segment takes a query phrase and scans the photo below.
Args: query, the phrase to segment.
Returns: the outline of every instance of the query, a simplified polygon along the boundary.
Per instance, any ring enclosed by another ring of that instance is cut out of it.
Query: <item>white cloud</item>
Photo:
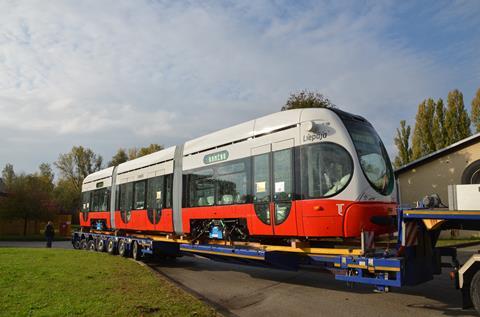
[[[391,5],[304,4],[280,3],[260,1],[232,3],[205,2],[199,3],[136,1],[17,1],[0,3],[0,134],[3,130],[10,148],[0,147],[0,165],[9,160],[22,168],[31,170],[42,161],[55,159],[59,153],[80,141],[108,157],[118,147],[141,145],[155,142],[170,145],[221,128],[279,110],[291,91],[306,88],[322,91],[342,108],[369,117],[389,145],[399,119],[412,117],[415,109],[408,109],[430,94],[438,93],[445,85],[444,74],[428,54],[409,48],[402,39],[386,39],[382,32],[390,23]],[[22,148],[21,153],[26,153],[25,146],[33,150],[27,155],[14,155],[15,148]],[[40,142],[35,136],[44,137]]]

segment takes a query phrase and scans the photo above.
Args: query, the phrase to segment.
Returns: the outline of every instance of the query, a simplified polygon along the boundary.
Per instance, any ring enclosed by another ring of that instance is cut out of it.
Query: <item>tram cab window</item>
[[[83,192],[82,195],[82,206],[81,211],[84,212],[88,212],[90,210],[90,206],[91,192]]]
[[[380,138],[372,126],[365,122],[360,122],[349,120],[344,120],[345,124],[354,144],[360,163],[362,169],[368,181],[376,191],[383,195],[388,195],[393,191],[394,183],[393,169],[386,150]]]
[[[134,200],[133,209],[138,210],[140,210],[145,209],[145,205],[146,187],[146,181],[141,181],[134,183]]]
[[[350,154],[342,147],[333,143],[318,143],[301,147],[302,193],[305,198],[313,198],[330,197],[335,195],[342,191],[348,185],[353,173],[353,163]]]

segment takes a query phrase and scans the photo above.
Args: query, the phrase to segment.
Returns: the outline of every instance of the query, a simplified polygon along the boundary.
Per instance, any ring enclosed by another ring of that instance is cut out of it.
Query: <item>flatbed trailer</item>
[[[79,231],[72,232],[72,242],[75,248],[96,251],[103,251],[124,256],[130,256],[138,260],[153,255],[176,257],[188,254],[198,255],[215,260],[232,260],[247,264],[265,265],[283,269],[296,270],[305,266],[312,266],[333,273],[335,279],[351,284],[355,283],[372,285],[379,291],[389,292],[390,288],[418,285],[429,281],[442,272],[442,267],[450,268],[454,287],[461,289],[463,308],[474,307],[480,315],[480,254],[475,254],[462,265],[457,261],[456,247],[437,247],[436,244],[442,230],[457,229],[480,230],[480,211],[452,211],[441,209],[417,209],[403,210],[399,209],[397,218],[398,236],[394,242],[375,247],[373,236],[368,232],[362,232],[361,243],[357,246],[313,247],[300,243],[293,243],[289,246],[281,245],[267,245],[256,243],[235,243],[213,239],[202,243],[170,235],[158,235],[90,230],[89,232]],[[446,257],[450,261],[442,262]]]

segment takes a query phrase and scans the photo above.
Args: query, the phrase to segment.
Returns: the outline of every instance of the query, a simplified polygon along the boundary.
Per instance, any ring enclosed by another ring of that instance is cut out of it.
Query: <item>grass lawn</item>
[[[215,311],[203,303],[154,273],[147,268],[139,265],[133,261],[117,256],[112,256],[105,253],[90,252],[77,250],[10,248],[0,248],[0,316],[216,316]]]
[[[480,244],[480,238],[465,238],[463,239],[439,239],[437,242],[436,246],[439,247],[454,246],[468,244]]]

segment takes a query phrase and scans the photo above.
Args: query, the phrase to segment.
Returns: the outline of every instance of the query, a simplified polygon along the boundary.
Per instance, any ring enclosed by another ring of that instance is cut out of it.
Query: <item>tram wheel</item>
[[[116,254],[117,251],[114,239],[110,238],[107,242],[107,252],[112,255]]]
[[[87,244],[87,240],[85,239],[81,239],[80,242],[80,249],[85,250],[87,250],[88,246]]]

